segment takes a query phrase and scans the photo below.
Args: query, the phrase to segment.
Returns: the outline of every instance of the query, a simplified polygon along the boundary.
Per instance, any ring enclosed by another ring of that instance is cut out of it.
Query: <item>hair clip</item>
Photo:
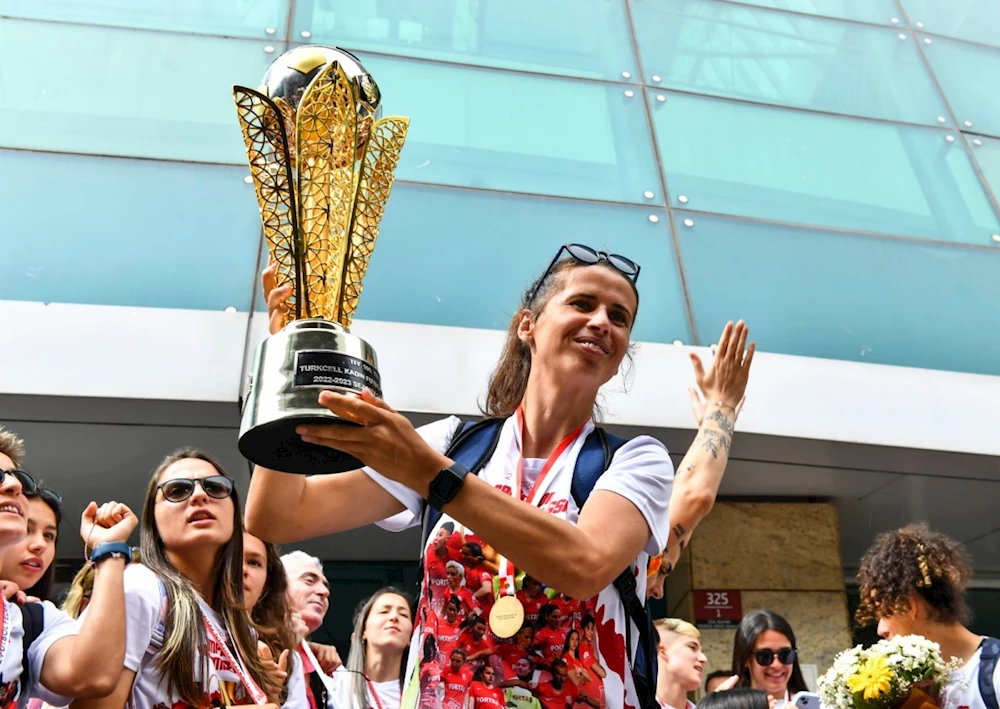
[[[918,552],[917,563],[923,578],[917,581],[917,586],[921,588],[929,588],[932,583],[929,570],[929,566],[925,554],[925,548],[923,544],[918,542]]]

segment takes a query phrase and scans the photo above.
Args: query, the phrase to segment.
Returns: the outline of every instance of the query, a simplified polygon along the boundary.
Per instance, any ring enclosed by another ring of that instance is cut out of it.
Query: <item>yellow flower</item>
[[[864,700],[872,700],[887,692],[890,688],[892,673],[885,657],[878,656],[867,659],[858,669],[854,675],[847,679],[847,686],[853,693],[862,692]]]

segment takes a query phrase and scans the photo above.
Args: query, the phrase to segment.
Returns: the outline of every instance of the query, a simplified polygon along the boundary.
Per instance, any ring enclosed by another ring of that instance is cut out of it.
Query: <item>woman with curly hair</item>
[[[861,599],[855,620],[862,625],[877,622],[879,636],[888,639],[900,635],[920,635],[938,644],[945,659],[958,658],[964,664],[952,677],[945,689],[945,707],[966,707],[970,709],[997,709],[997,696],[1000,692],[1000,676],[996,669],[1000,642],[993,638],[979,636],[965,627],[971,618],[964,594],[972,574],[968,554],[961,544],[921,523],[879,535],[862,560],[858,575]]]

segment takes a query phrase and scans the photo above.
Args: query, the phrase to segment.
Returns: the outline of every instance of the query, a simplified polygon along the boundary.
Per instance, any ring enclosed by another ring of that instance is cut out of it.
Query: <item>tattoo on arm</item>
[[[728,417],[719,410],[715,410],[707,415],[707,420],[715,422],[722,432],[731,436],[733,435],[733,426]]]
[[[731,436],[712,429],[707,429],[702,431],[699,437],[702,449],[709,451],[714,458],[718,459],[718,452],[720,447],[724,449],[727,454],[729,453],[731,444]]]

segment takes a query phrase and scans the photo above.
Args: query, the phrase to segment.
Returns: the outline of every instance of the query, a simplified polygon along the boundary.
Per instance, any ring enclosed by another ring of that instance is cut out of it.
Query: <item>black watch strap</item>
[[[436,510],[441,511],[442,507],[453,500],[460,490],[469,471],[466,467],[458,463],[453,463],[452,465],[440,471],[429,487],[428,504]]]

